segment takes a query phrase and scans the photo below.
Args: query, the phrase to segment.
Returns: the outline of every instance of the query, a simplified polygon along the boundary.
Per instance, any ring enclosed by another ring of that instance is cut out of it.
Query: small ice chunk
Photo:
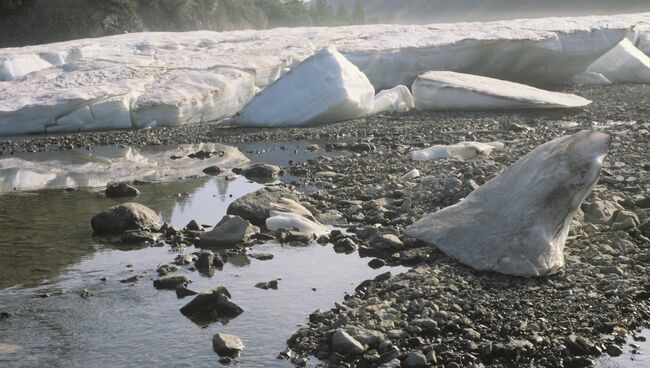
[[[577,75],[572,78],[572,83],[580,85],[610,85],[613,83],[600,73],[595,72],[591,71],[586,71]]]
[[[42,70],[52,67],[52,65],[38,56],[33,54],[23,54],[13,55],[9,54],[5,56],[0,56],[0,81],[12,81],[21,79],[31,72]]]
[[[628,39],[625,39],[611,50],[600,58],[589,67],[589,71],[600,73],[609,80],[614,83],[650,83],[650,58],[640,50]]]
[[[402,176],[402,179],[405,180],[411,180],[417,178],[419,178],[421,175],[420,171],[417,169],[413,169],[406,174]]]
[[[327,234],[329,232],[325,226],[319,223],[310,220],[300,215],[293,213],[270,210],[270,217],[266,219],[266,226],[269,230],[274,231],[281,229],[290,230],[294,230],[304,234],[318,236]]]
[[[401,113],[411,111],[414,107],[414,102],[413,97],[407,86],[399,85],[394,88],[380,91],[374,98],[374,106],[371,114],[375,114],[383,112],[396,112]]]
[[[467,160],[478,156],[487,157],[491,154],[494,149],[498,150],[503,149],[504,144],[500,142],[480,143],[482,142],[467,141],[469,142],[462,142],[452,145],[435,145],[425,149],[417,150],[411,152],[411,158],[416,161],[422,161],[444,159],[450,159]]]
[[[415,107],[419,110],[470,110],[493,109],[544,108],[574,108],[589,105],[591,101],[575,95],[548,91],[517,83],[485,77],[468,74],[444,71],[432,71],[418,77],[414,83],[412,89],[415,101]]]
[[[374,88],[363,73],[332,46],[322,49],[263,90],[241,111],[240,116],[233,121],[235,125],[266,127],[301,126],[310,126],[353,119],[366,115],[373,109]]]

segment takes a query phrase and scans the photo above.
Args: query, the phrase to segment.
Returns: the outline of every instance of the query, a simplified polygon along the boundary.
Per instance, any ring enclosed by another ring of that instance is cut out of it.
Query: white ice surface
[[[407,86],[399,85],[391,89],[380,91],[374,98],[373,108],[371,113],[375,114],[383,112],[396,112],[400,113],[409,111],[414,108],[414,102],[413,97]]]
[[[558,138],[540,146],[525,156],[489,182],[484,184],[458,203],[427,216],[406,229],[406,234],[436,246],[450,256],[478,270],[488,270],[522,276],[537,276],[555,272],[564,265],[564,247],[573,217],[581,204],[596,183],[609,145],[609,136],[600,132],[582,131],[573,135]]]
[[[298,232],[309,235],[314,235],[318,236],[328,234],[329,230],[324,225],[310,220],[298,214],[271,210],[270,212],[270,216],[266,221],[266,227],[273,232],[281,229],[298,231]]]
[[[599,73],[609,80],[614,83],[650,83],[650,57],[637,48],[629,39],[624,39],[621,43],[600,58],[590,66],[589,71]]]
[[[250,75],[256,87],[265,87],[323,46],[335,46],[368,77],[376,90],[392,88],[398,85],[410,85],[417,76],[431,70],[449,70],[521,81],[566,82],[574,75],[584,71],[598,58],[621,41],[632,27],[650,18],[648,13],[597,17],[549,18],[493,22],[422,25],[375,25],[323,28],[282,28],[258,31],[163,33],[136,33],[17,48],[0,49],[0,135],[133,127],[157,125],[174,125],[228,117],[231,112],[240,110],[251,95]],[[134,106],[153,107],[136,113]],[[236,77],[234,69],[250,76]],[[156,89],[179,92],[164,95]],[[144,119],[139,122],[132,117]]]
[[[492,142],[486,143],[470,141],[449,145],[435,145],[424,149],[412,151],[411,156],[412,160],[419,161],[423,161],[445,159],[451,159],[466,160],[474,158],[478,156],[487,157],[495,150],[500,150],[504,148],[504,144],[500,142]]]
[[[0,193],[13,191],[34,190],[49,188],[103,187],[109,182],[129,182],[134,180],[153,181],[165,181],[176,180],[180,177],[202,175],[202,169],[215,164],[224,168],[240,167],[249,163],[249,159],[235,147],[218,144],[194,144],[175,147],[153,147],[142,149],[128,147],[124,148],[111,146],[99,147],[91,151],[84,149],[60,152],[34,153],[25,153],[6,158],[0,159]],[[188,158],[188,155],[201,150],[221,153],[204,160]],[[171,159],[170,156],[183,156],[178,159]]]
[[[307,59],[255,96],[251,102],[245,106],[233,123],[237,125],[263,127],[308,126],[353,119],[366,115],[372,110],[375,91],[365,75],[361,72],[334,48],[329,47],[322,49],[313,56]]]
[[[548,91],[513,82],[468,74],[443,71],[433,71],[419,76],[414,83],[412,89],[415,101],[415,107],[420,110],[452,110],[459,109],[468,110],[491,109],[542,108],[572,108],[586,106],[592,102],[576,95]]]

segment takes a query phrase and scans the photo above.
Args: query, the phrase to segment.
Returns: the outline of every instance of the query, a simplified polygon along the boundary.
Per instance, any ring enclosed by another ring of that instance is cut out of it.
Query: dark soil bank
[[[316,128],[267,130],[198,126],[142,131],[104,132],[21,138],[0,142],[0,148],[5,156],[17,151],[60,150],[110,144],[149,145],[215,141],[224,143],[271,141],[314,140],[327,149],[351,151],[348,155],[316,159],[282,168],[297,178],[293,184],[305,195],[301,201],[316,212],[338,214],[345,221],[348,233],[333,232],[329,238],[339,251],[357,250],[374,265],[403,264],[414,268],[397,276],[386,274],[365,282],[330,311],[316,311],[309,316],[310,323],[292,336],[285,356],[302,365],[310,353],[335,366],[421,367],[438,364],[453,368],[481,363],[487,366],[527,366],[531,362],[544,367],[585,367],[601,354],[620,355],[626,335],[646,325],[649,319],[650,203],[650,119],[650,86],[625,85],[608,87],[582,87],[572,91],[595,101],[584,110],[558,111],[412,113],[400,115],[384,115]],[[461,265],[430,246],[403,235],[404,228],[426,214],[456,203],[538,145],[559,136],[596,127],[612,135],[612,144],[599,182],[575,219],[565,251],[566,267],[553,276],[527,279],[477,272]],[[506,147],[487,158],[417,162],[410,160],[409,151],[430,145],[456,143],[462,140],[501,141]],[[412,169],[419,169],[421,177],[407,181],[401,177]]]

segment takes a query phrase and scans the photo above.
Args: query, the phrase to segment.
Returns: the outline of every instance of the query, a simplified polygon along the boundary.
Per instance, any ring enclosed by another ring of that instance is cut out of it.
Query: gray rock
[[[140,193],[138,189],[134,187],[124,183],[109,183],[106,188],[105,193],[106,197],[110,198],[133,197],[137,197]]]
[[[621,230],[626,231],[636,229],[639,225],[639,220],[637,216],[634,212],[625,210],[619,210],[613,215],[610,228],[614,231]]]
[[[260,282],[255,285],[255,287],[260,289],[267,290],[271,289],[276,290],[278,289],[278,281],[276,280],[271,280],[273,281],[265,282]]]
[[[195,220],[191,220],[186,226],[185,229],[192,231],[202,231],[204,230],[202,226]]]
[[[202,170],[202,172],[208,175],[215,176],[219,175],[222,171],[222,169],[217,166],[210,166]]]
[[[364,346],[358,341],[352,337],[346,332],[342,330],[337,330],[332,337],[332,347],[335,352],[347,356],[357,356],[363,354],[365,350]]]
[[[257,227],[250,224],[250,222],[238,216],[227,215],[210,231],[203,234],[200,239],[199,246],[204,247],[230,248],[243,243],[249,242],[254,234],[259,233],[260,229]]]
[[[207,270],[211,269],[214,265],[213,263],[215,258],[215,256],[213,252],[209,250],[205,250],[199,254],[197,259],[195,263],[196,268],[199,270]]]
[[[91,221],[92,228],[96,234],[120,234],[128,230],[143,230],[160,227],[159,217],[156,212],[145,206],[135,203],[126,203],[109,208],[94,216]]]
[[[213,322],[221,321],[226,322],[234,318],[243,313],[243,309],[230,300],[231,296],[227,289],[223,286],[206,291],[197,295],[194,299],[180,309],[181,313],[199,325],[206,325]]]
[[[403,361],[402,367],[407,368],[424,368],[428,367],[427,360],[424,354],[420,351],[416,351],[408,354],[407,358]]]
[[[193,254],[185,254],[183,255],[179,255],[175,258],[174,263],[175,264],[180,266],[185,265],[191,264],[197,260],[197,256]]]
[[[274,257],[274,255],[270,253],[250,253],[247,255],[251,258],[253,258],[261,261],[272,260]]]
[[[174,290],[180,287],[184,287],[188,285],[189,281],[185,276],[163,276],[153,281],[153,285],[156,289],[161,290]]]
[[[182,299],[188,296],[191,296],[199,294],[198,293],[183,286],[176,288],[176,295],[178,299]]]
[[[584,217],[587,222],[594,224],[603,225],[607,224],[610,220],[615,211],[619,210],[621,206],[619,206],[614,202],[606,200],[598,200],[593,202],[586,202],[581,205],[581,208],[584,213]]]
[[[121,242],[125,244],[138,244],[155,241],[156,237],[154,234],[147,230],[128,230],[121,234]]]
[[[253,224],[259,226],[266,226],[266,220],[270,215],[270,210],[278,210],[278,211],[295,213],[311,220],[316,221],[312,213],[297,202],[298,198],[293,192],[283,188],[273,187],[261,189],[240,198],[231,203],[227,211],[228,214],[238,216],[249,221]]]
[[[371,347],[375,347],[385,340],[386,340],[385,334],[379,331],[372,330],[356,326],[346,326],[345,331],[353,338],[363,345],[367,345]]]
[[[275,179],[284,173],[279,166],[267,164],[256,164],[242,170],[240,173],[249,179]]]
[[[213,349],[219,356],[226,357],[237,357],[244,348],[244,344],[237,336],[226,334],[220,334],[222,333],[214,335],[213,340]]]

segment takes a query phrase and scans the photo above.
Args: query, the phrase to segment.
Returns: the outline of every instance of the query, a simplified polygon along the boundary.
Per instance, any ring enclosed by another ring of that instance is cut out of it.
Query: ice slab
[[[643,52],[648,55],[650,55],[650,22],[646,22],[638,25],[633,28],[628,34],[628,39],[638,48]]]
[[[391,89],[379,91],[375,97],[373,107],[371,114],[375,114],[383,112],[396,112],[400,113],[409,111],[414,108],[414,102],[413,97],[407,86],[399,85]]]
[[[596,61],[590,66],[589,71],[599,73],[609,80],[614,83],[650,83],[650,58],[635,46],[629,39],[625,39],[615,47]]]
[[[589,105],[591,101],[575,95],[548,91],[517,83],[468,74],[444,71],[433,71],[419,76],[413,85],[412,89],[415,101],[415,107],[420,110],[453,110],[457,109],[470,110],[493,109],[544,108],[574,108]]]
[[[459,203],[429,215],[407,228],[406,234],[434,245],[450,256],[478,270],[489,270],[519,276],[537,276],[557,272],[564,264],[563,250],[573,216],[597,181],[609,144],[609,136],[600,132],[582,131],[573,135],[558,138],[538,147],[493,179],[474,191]]]
[[[419,161],[423,161],[445,159],[449,159],[468,160],[479,156],[482,157],[489,157],[493,150],[501,150],[504,148],[504,144],[500,142],[492,142],[486,143],[470,141],[449,145],[435,145],[424,149],[412,151],[411,156],[412,160]]]
[[[266,221],[266,226],[269,230],[274,231],[282,229],[296,231],[308,235],[322,236],[329,233],[329,230],[323,225],[317,222],[312,221],[298,214],[271,210],[270,212],[270,216]]]
[[[156,182],[176,180],[180,177],[185,177],[201,175],[204,168],[214,165],[224,168],[240,167],[250,163],[249,159],[235,147],[218,144],[193,144],[174,147],[154,147],[142,148],[105,146],[89,151],[85,149],[60,152],[34,153],[24,153],[6,158],[0,159],[0,193],[15,191],[64,188],[85,188],[102,187],[111,182],[130,182],[136,180]],[[204,160],[189,158],[190,154],[201,150],[216,153],[211,157]],[[172,159],[172,155],[181,158]]]
[[[0,50],[0,135],[137,127],[157,125],[178,125],[228,117],[232,111],[239,111],[250,97],[250,76],[255,87],[264,88],[323,47],[334,46],[366,75],[377,91],[401,85],[410,86],[417,76],[432,70],[449,70],[519,81],[548,82],[566,82],[573,76],[584,71],[596,60],[620,42],[632,27],[647,21],[649,13],[614,16],[530,19],[495,22],[422,25],[374,25],[322,28],[279,28],[270,30],[221,32],[138,33]],[[241,92],[207,95],[211,88],[218,91],[230,88]],[[642,32],[638,32],[639,47],[644,44]],[[134,106],[144,107],[137,115]],[[232,70],[242,72],[238,78]]]
[[[335,48],[328,47],[320,50],[313,56],[307,59],[255,96],[251,102],[245,106],[233,123],[242,126],[268,127],[311,126],[353,119],[366,115],[372,110],[375,90],[363,73],[338,52]]]
[[[595,72],[591,71],[586,71],[573,77],[571,81],[576,84],[583,85],[610,85],[613,83],[600,73]]]

